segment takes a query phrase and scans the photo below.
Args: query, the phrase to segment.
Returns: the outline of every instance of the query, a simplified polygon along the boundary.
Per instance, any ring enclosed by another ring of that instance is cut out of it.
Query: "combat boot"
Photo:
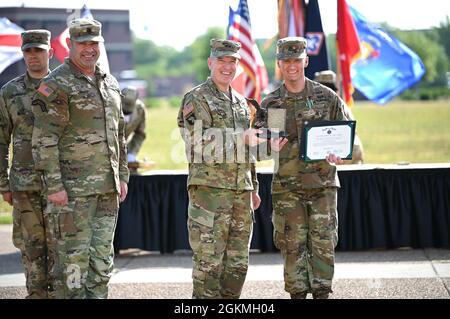
[[[313,293],[313,299],[328,299],[329,297],[329,293],[325,292],[315,292],[317,293]]]
[[[302,292],[300,293],[291,293],[290,295],[291,299],[306,299],[307,294],[306,292]]]

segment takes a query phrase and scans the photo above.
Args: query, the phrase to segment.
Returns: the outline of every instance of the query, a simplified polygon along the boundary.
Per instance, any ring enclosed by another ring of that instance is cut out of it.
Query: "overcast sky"
[[[230,4],[235,8],[239,0],[126,0],[71,0],[69,9],[80,8],[85,4],[91,9],[130,9],[131,28],[139,37],[152,40],[158,45],[169,45],[180,50],[191,43],[198,36],[206,32],[209,27],[216,26],[226,28],[228,21],[228,8]],[[390,25],[402,29],[421,29],[439,25],[448,15],[450,18],[450,0],[347,0],[347,3],[364,15],[371,22],[386,22]],[[277,33],[277,0],[248,0],[254,38],[271,38]],[[336,33],[336,0],[319,0],[323,25],[325,33]],[[45,7],[66,8],[68,2],[57,0],[2,0],[0,6],[0,18],[2,6],[19,6],[23,4],[28,7]]]

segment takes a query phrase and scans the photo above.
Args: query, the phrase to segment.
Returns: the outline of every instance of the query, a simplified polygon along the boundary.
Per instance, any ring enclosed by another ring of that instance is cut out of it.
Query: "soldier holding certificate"
[[[279,156],[279,166],[274,175],[272,187],[274,238],[275,245],[281,251],[284,261],[284,270],[285,290],[290,293],[292,299],[304,298],[311,292],[314,298],[327,298],[332,291],[332,282],[334,271],[334,249],[336,244],[337,220],[336,216],[338,179],[335,164],[342,164],[342,159],[331,153],[322,160],[307,162],[300,159],[301,134],[304,122],[330,120],[334,121],[347,120],[344,110],[344,102],[336,93],[324,86],[305,77],[305,69],[308,65],[308,58],[306,52],[307,44],[306,39],[299,37],[288,37],[277,41],[277,62],[284,79],[283,83],[263,100],[255,125],[258,128],[270,128],[271,116],[275,110],[285,110],[285,133],[278,138],[270,140],[271,151]]]
[[[334,91],[339,94],[339,92],[336,81],[336,75],[333,71],[329,70],[318,72],[315,73],[314,81],[315,81],[326,86]],[[364,154],[363,145],[359,135],[355,132],[353,147],[352,152],[352,159],[344,161],[346,165],[347,164],[363,164],[364,160]],[[353,120],[354,116],[350,108],[345,105],[345,110],[348,114],[348,117]]]

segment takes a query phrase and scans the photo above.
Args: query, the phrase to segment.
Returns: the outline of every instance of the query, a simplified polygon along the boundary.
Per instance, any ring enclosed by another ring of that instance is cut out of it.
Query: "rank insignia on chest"
[[[227,118],[227,114],[224,110],[220,109],[219,110],[218,108],[217,113],[222,119],[226,119]]]
[[[53,92],[54,92],[52,88],[48,87],[45,83],[41,83],[37,91],[46,97],[50,96]]]
[[[302,117],[306,117],[308,118],[313,117],[316,113],[316,111],[312,109],[308,109],[307,111],[303,111],[301,116],[300,116],[298,117],[304,116]]]

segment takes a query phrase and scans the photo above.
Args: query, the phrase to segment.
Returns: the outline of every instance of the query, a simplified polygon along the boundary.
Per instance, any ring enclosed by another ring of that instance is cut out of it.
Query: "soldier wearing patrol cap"
[[[108,294],[108,283],[112,273],[114,252],[112,245],[119,205],[126,197],[129,174],[127,165],[123,115],[119,85],[115,78],[101,69],[96,63],[99,57],[99,42],[104,40],[101,34],[101,25],[98,21],[86,19],[77,19],[70,22],[69,27],[70,38],[66,40],[70,49],[69,58],[42,81],[32,102],[35,119],[32,142],[35,166],[42,174],[48,201],[47,210],[52,238],[51,246],[56,252],[57,257],[49,272],[55,280],[51,294],[57,298],[106,298]]]
[[[128,152],[127,157],[129,163],[137,161],[136,157],[146,137],[146,110],[144,102],[138,98],[139,94],[138,90],[134,87],[129,86],[122,90],[122,101],[125,123],[125,136],[127,143],[127,150]]]
[[[193,298],[239,298],[247,274],[249,249],[252,230],[253,210],[258,208],[260,201],[254,163],[248,160],[237,160],[240,149],[238,141],[248,143],[246,132],[249,128],[250,116],[246,99],[237,93],[230,85],[235,75],[240,57],[240,43],[228,40],[212,39],[210,42],[211,52],[207,62],[211,73],[207,81],[193,89],[184,96],[178,116],[178,123],[185,141],[189,164],[188,191],[189,196],[188,219],[189,242],[193,251]],[[248,147],[241,143],[242,150],[248,151]]]
[[[305,69],[308,65],[307,49],[307,40],[301,37],[289,37],[278,40],[276,56],[284,81],[278,88],[265,97],[261,106],[261,110],[257,116],[256,127],[261,128],[267,127],[267,111],[271,108],[286,109],[286,124],[287,138],[270,139],[271,150],[279,157],[278,169],[274,174],[272,185],[274,240],[276,247],[280,250],[284,260],[284,270],[285,290],[290,293],[291,298],[305,298],[311,292],[314,298],[327,298],[332,291],[332,281],[334,270],[334,248],[336,244],[334,234],[337,228],[337,189],[339,185],[335,164],[339,164],[343,161],[332,153],[323,160],[314,162],[305,162],[299,158],[299,147],[304,121],[329,120],[347,120],[344,103],[335,92],[305,77]]]
[[[102,26],[100,22],[96,20],[84,18],[81,18],[70,21],[69,25],[69,29],[70,39],[77,42],[86,42],[90,41],[99,42],[104,42],[104,39],[101,34],[101,28]]]
[[[27,69],[26,73],[12,80],[3,86],[0,92],[0,190],[4,200],[13,206],[13,244],[20,250],[25,271],[27,294],[27,298],[48,298],[47,290],[49,283],[47,273],[47,262],[51,262],[51,257],[47,245],[47,216],[43,214],[46,200],[42,193],[41,175],[35,170],[32,156],[31,143],[33,124],[33,118],[31,101],[40,80],[49,73],[49,60],[52,56],[53,52],[50,46],[50,32],[46,30],[30,30],[22,33],[22,44],[21,48]],[[11,168],[9,167],[8,158],[12,158]],[[9,147],[12,143],[11,153]]]
[[[316,72],[313,80],[319,83],[328,87],[334,91],[339,94],[339,91],[337,85],[336,74],[331,70],[326,70],[324,71]],[[364,152],[362,142],[356,131],[354,141],[352,152],[352,160],[344,160],[344,164],[362,164],[363,162]],[[345,104],[345,110],[347,113],[349,119],[354,120],[354,116],[350,108]]]

